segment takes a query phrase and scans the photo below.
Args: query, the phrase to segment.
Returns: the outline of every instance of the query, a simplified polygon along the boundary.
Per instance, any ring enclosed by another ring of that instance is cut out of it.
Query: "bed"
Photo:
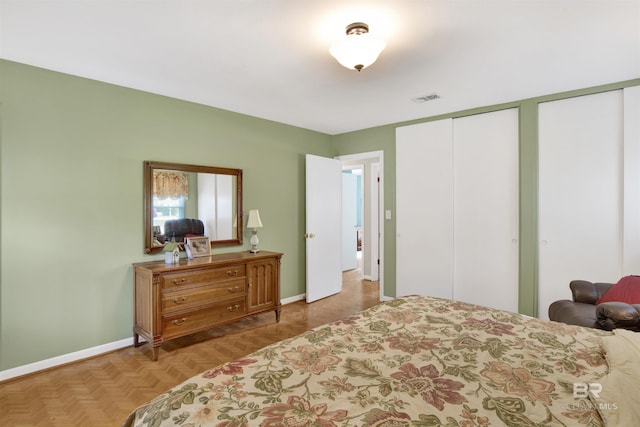
[[[640,375],[637,371],[640,343],[632,331],[609,332],[536,319],[526,316],[464,303],[435,298],[412,296],[382,303],[362,312],[266,347],[243,358],[215,367],[187,380],[132,412],[122,426],[205,426],[228,427],[253,426],[273,427],[280,426],[447,426],[451,427],[508,426],[569,426],[640,425],[637,400]]]

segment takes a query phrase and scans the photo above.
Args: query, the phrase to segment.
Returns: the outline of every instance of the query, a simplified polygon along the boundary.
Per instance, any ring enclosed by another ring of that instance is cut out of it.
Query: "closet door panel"
[[[454,299],[481,305],[517,312],[518,304],[518,109],[510,109],[455,119],[453,123],[454,195],[454,244],[453,295]]]
[[[538,317],[548,318],[548,307],[554,300],[571,298],[569,282],[577,278],[593,281],[615,281],[621,276],[622,262],[622,215],[623,173],[622,101],[621,90],[539,104],[539,239]]]
[[[623,275],[640,275],[640,85],[623,89],[624,106],[624,185],[623,266]]]
[[[396,255],[396,296],[416,294],[452,299],[453,196],[452,191],[452,123],[450,119],[402,127],[396,129],[396,228],[397,232]]]

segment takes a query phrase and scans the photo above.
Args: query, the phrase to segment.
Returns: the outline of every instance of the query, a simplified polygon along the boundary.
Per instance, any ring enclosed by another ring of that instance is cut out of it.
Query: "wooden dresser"
[[[167,264],[163,261],[134,263],[134,325],[133,330],[134,346],[149,344],[153,350],[153,361],[157,360],[159,347],[163,342],[237,320],[250,315],[274,310],[277,323],[280,319],[280,267],[281,253],[261,251],[257,253],[242,252],[222,254],[188,260],[182,258],[178,264]]]

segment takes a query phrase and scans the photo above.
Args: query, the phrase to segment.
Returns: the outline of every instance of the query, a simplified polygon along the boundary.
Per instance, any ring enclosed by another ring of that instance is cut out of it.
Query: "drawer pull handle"
[[[188,281],[187,280],[186,278],[183,278],[179,280],[178,279],[174,279],[173,282],[176,286],[177,285],[183,284]]]
[[[179,326],[185,323],[187,319],[187,317],[182,317],[184,318],[173,320],[172,322],[175,326]]]
[[[226,273],[230,276],[237,276],[238,274],[238,270],[231,270]]]
[[[236,286],[232,288],[228,288],[229,293],[235,293],[240,291],[240,290],[238,286]]]
[[[176,304],[181,304],[187,301],[188,297],[187,296],[183,296],[179,298],[174,298],[173,301]]]
[[[237,311],[240,307],[239,304],[236,304],[236,305],[228,307],[227,308],[228,311],[231,312]]]

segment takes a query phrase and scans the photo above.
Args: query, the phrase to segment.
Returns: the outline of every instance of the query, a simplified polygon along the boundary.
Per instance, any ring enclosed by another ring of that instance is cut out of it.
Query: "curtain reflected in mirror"
[[[242,170],[236,169],[146,161],[144,165],[145,241],[145,253],[160,252],[168,242],[183,242],[186,237],[205,236],[209,237],[212,246],[242,244]]]
[[[179,198],[183,197],[188,199],[189,191],[189,183],[187,174],[183,172],[177,172],[165,170],[153,170],[153,195],[160,199]]]

